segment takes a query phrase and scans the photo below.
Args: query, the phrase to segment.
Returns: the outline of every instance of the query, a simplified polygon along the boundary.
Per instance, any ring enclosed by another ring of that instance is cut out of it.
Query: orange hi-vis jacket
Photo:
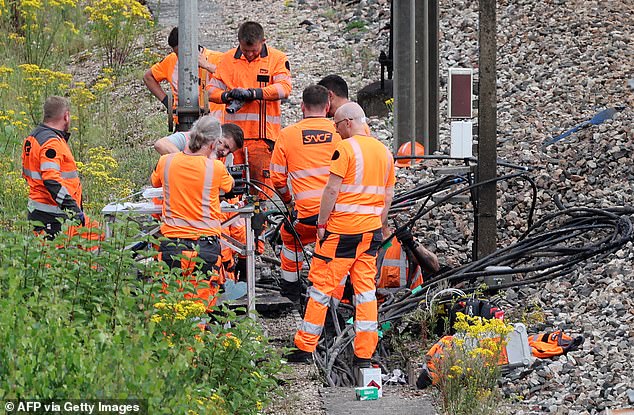
[[[392,245],[387,248],[384,255],[379,272],[379,280],[377,284],[377,288],[397,288],[401,287],[406,288],[413,289],[422,284],[423,278],[420,267],[416,264],[412,264],[408,258],[406,253],[397,239],[393,238],[391,242]],[[414,273],[410,278],[410,272]],[[410,268],[414,266],[414,271]]]
[[[289,202],[291,198],[287,182],[289,177],[299,219],[319,214],[320,203],[323,190],[328,180],[330,160],[336,146],[341,140],[332,122],[326,118],[306,118],[301,121],[285,128],[281,131],[272,154],[270,169],[272,185],[281,193],[283,201]]]
[[[221,236],[219,189],[229,193],[233,186],[233,179],[229,174],[222,162],[210,159],[201,155],[187,155],[181,152],[163,155],[160,159],[151,177],[152,185],[156,187],[163,186],[163,203],[161,233],[167,238],[198,239],[204,236]]]
[[[259,57],[250,62],[246,60],[239,48],[235,48],[225,53],[212,78],[207,84],[210,100],[216,103],[222,103],[221,93],[236,88],[260,88],[262,92],[262,100],[258,99],[245,103],[241,109],[233,114],[226,113],[224,119],[239,126],[243,129],[245,139],[267,139],[275,141],[281,129],[281,100],[289,97],[292,89],[290,65],[286,56],[283,52],[263,44],[261,52]]]
[[[155,64],[150,68],[153,76],[157,82],[167,81],[170,85],[174,97],[173,104],[173,108],[176,109],[178,105],[178,56],[173,52],[168,55],[160,62]],[[202,109],[205,105],[203,94],[209,75],[208,71],[198,67],[199,71],[199,105]],[[205,48],[203,51],[209,62],[217,66],[225,53],[209,50]],[[210,103],[209,107],[211,115],[222,121],[224,114],[224,106],[222,103],[218,104]]]
[[[29,186],[28,207],[29,212],[40,211],[56,217],[67,217],[66,210],[78,213],[81,212],[82,188],[75,161],[67,141],[67,134],[63,132],[44,125],[38,125],[24,141],[22,156],[22,174]]]
[[[342,184],[332,212],[328,220],[326,229],[330,232],[341,234],[355,234],[368,232],[381,228],[381,215],[385,206],[386,189],[395,185],[394,161],[391,153],[383,144],[373,137],[355,135],[338,143],[332,158],[329,172],[343,178]]]

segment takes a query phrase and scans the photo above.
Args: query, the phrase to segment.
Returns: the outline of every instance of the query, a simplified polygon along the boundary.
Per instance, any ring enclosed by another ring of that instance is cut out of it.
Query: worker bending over
[[[334,117],[334,123],[343,140],[337,146],[331,158],[330,175],[322,196],[317,224],[317,241],[309,275],[312,285],[303,321],[295,336],[296,351],[287,357],[289,361],[308,361],[318,344],[332,294],[349,272],[354,291],[355,316],[354,367],[369,367],[371,358],[378,342],[377,320],[378,316],[375,279],[377,273],[376,256],[382,240],[382,226],[386,220],[393,197],[395,180],[393,159],[389,150],[375,138],[364,135],[365,114],[357,103],[346,103],[337,110]]]
[[[244,22],[238,30],[239,46],[227,52],[223,57],[207,86],[211,102],[226,104],[225,121],[235,123],[243,129],[247,147],[250,169],[250,177],[255,180],[269,184],[269,168],[273,146],[281,129],[281,100],[289,97],[292,89],[290,67],[287,57],[284,53],[265,44],[264,30],[260,24],[255,22]],[[245,164],[244,153],[238,152],[235,156],[234,164]]]
[[[233,186],[233,180],[221,161],[210,159],[214,144],[221,137],[221,127],[218,120],[208,116],[200,119],[194,123],[190,133],[189,147],[182,152],[162,155],[151,177],[151,182],[154,187],[163,187],[163,201],[161,233],[167,239],[161,242],[159,251],[163,261],[171,268],[183,268],[187,277],[196,263],[188,259],[196,257],[202,260],[200,271],[207,276],[203,281],[190,280],[197,289],[196,295],[186,295],[186,298],[200,298],[206,301],[207,308],[215,304],[215,296],[221,283],[217,273],[220,268],[220,255],[221,251],[219,238],[221,234],[219,191],[229,192]]]
[[[304,261],[303,246],[315,242],[317,218],[323,190],[328,180],[330,161],[336,145],[342,140],[334,125],[326,116],[329,106],[327,88],[313,84],[303,91],[301,106],[303,117],[301,121],[282,130],[276,143],[271,160],[271,181],[284,202],[292,212],[294,206],[296,213],[292,226],[299,237],[299,242],[286,221],[280,230],[283,243],[281,255],[281,294],[294,301],[299,301],[300,289],[298,274]],[[290,190],[287,182],[290,177]]]
[[[379,277],[377,285],[378,292],[381,297],[389,293],[390,289],[398,289],[403,288],[414,289],[423,283],[423,275],[437,272],[440,268],[437,256],[418,243],[414,238],[408,227],[402,227],[397,230],[394,238],[379,251],[377,262]],[[393,232],[385,225],[383,231],[383,237],[387,238]]]
[[[237,125],[230,123],[226,123],[221,125],[222,133],[221,138],[216,141],[213,147],[212,158],[216,158],[220,159],[226,157],[230,154],[242,148],[244,141],[244,135],[242,129]],[[188,146],[190,136],[190,132],[185,132],[179,131],[157,140],[154,145],[154,149],[161,155],[180,152],[185,150]]]

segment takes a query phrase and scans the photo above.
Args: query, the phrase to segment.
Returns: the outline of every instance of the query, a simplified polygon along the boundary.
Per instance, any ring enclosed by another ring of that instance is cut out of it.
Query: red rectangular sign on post
[[[473,74],[472,69],[458,68],[449,68],[448,95],[448,104],[449,118],[454,119],[468,119],[472,118],[472,102]]]

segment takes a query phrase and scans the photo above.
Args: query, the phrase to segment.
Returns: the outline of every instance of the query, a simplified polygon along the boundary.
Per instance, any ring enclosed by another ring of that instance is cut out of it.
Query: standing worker
[[[342,138],[331,158],[329,179],[322,196],[317,224],[317,242],[309,276],[312,285],[303,322],[295,337],[295,344],[298,349],[287,357],[289,361],[308,361],[318,344],[332,295],[341,281],[349,273],[354,291],[355,316],[354,363],[355,368],[369,367],[378,341],[378,314],[375,279],[377,274],[376,255],[382,240],[382,226],[386,221],[394,193],[394,162],[390,151],[376,139],[365,135],[365,114],[358,104],[350,102],[343,105],[335,113],[334,124]]]
[[[290,229],[290,225],[285,222],[281,229],[281,236],[283,243],[281,255],[281,294],[294,301],[299,301],[300,291],[298,275],[303,263],[303,246],[315,242],[317,220],[322,193],[328,180],[330,160],[337,144],[342,140],[333,124],[326,116],[329,106],[327,88],[312,84],[303,91],[301,107],[304,119],[282,130],[275,146],[271,161],[271,181],[286,205],[290,207],[289,212],[296,208],[297,216],[293,226],[301,240],[297,241]],[[287,182],[289,176],[291,184],[290,191]]]
[[[181,258],[190,258],[197,257],[202,260],[200,271],[210,277],[203,281],[189,280],[198,289],[195,295],[186,295],[187,298],[199,298],[205,301],[208,308],[215,304],[215,297],[222,283],[217,274],[220,269],[220,259],[221,251],[219,238],[221,233],[219,190],[230,192],[234,182],[222,162],[208,158],[212,153],[214,143],[221,137],[221,127],[219,121],[212,117],[202,117],[194,123],[190,133],[189,147],[184,151],[161,156],[151,177],[151,182],[154,187],[163,187],[163,201],[161,233],[167,240],[161,242],[159,249],[162,259],[171,268],[183,268],[185,276],[189,275],[196,262]]]
[[[43,121],[29,135],[24,141],[22,156],[22,173],[29,186],[28,207],[28,220],[41,222],[43,226],[34,226],[34,232],[45,232],[50,239],[60,232],[62,227],[60,220],[72,218],[79,224],[84,225],[86,220],[82,207],[82,187],[74,158],[68,143],[71,118],[69,101],[65,97],[52,96],[46,99],[43,108]]]
[[[145,72],[143,79],[149,91],[167,108],[168,106],[168,97],[159,82],[166,81],[169,83],[173,96],[173,109],[175,114],[178,106],[178,27],[174,27],[168,37],[168,44],[172,48],[173,52],[168,55],[160,62],[155,64]],[[216,66],[224,54],[223,52],[211,51],[199,45],[198,65],[199,67],[199,104],[201,108],[205,107],[204,91],[209,74],[215,72]],[[222,121],[224,114],[224,105],[217,105],[211,104],[209,114]],[[178,125],[178,119],[175,115],[176,130],[180,131]]]
[[[339,75],[332,74],[326,76],[319,81],[318,85],[324,86],[328,90],[329,106],[328,116],[333,117],[337,110],[343,105],[347,103],[352,102],[349,98],[348,86],[345,80]],[[370,136],[371,132],[368,125],[364,121],[364,135]]]
[[[284,53],[266,45],[263,28],[259,23],[248,21],[240,26],[238,32],[239,47],[230,50],[223,57],[207,86],[210,101],[226,105],[225,121],[235,123],[243,129],[245,138],[245,146],[248,150],[250,177],[255,180],[269,184],[269,168],[273,147],[281,129],[281,100],[288,98],[292,90],[290,65]],[[245,164],[244,154],[238,152],[234,160],[235,164]]]

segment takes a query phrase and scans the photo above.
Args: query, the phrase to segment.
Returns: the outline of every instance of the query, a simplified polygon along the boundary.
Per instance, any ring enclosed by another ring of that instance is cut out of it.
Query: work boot
[[[371,359],[364,358],[360,358],[355,355],[354,354],[353,361],[353,367],[355,367],[359,369],[366,368],[372,368]]]
[[[360,358],[354,355],[353,360],[353,373],[355,377],[356,384],[359,386],[363,386],[363,378],[361,374],[361,369],[372,368],[371,359],[364,358]]]
[[[290,363],[313,363],[313,356],[311,352],[307,352],[300,349],[295,349],[285,355],[284,358]]]
[[[296,304],[298,304],[300,299],[300,286],[299,282],[291,282],[281,279],[279,284],[280,286],[280,294],[285,297],[286,297],[291,301]]]

